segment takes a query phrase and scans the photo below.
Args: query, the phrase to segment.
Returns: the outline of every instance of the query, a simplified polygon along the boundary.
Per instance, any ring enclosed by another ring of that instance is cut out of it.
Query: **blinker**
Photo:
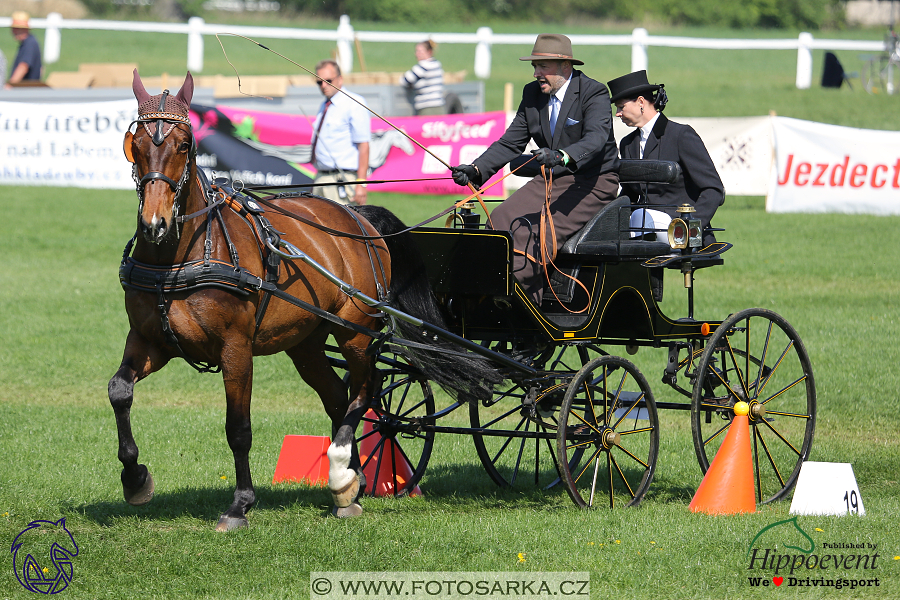
[[[126,158],[130,163],[134,163],[135,161],[133,154],[133,135],[131,131],[127,131],[125,135],[124,144],[123,150]]]

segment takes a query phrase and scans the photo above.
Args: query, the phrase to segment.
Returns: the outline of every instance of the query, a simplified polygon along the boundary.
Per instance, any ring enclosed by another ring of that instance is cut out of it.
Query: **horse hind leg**
[[[357,499],[365,490],[366,481],[362,471],[357,447],[355,441],[355,430],[366,407],[366,386],[359,383],[367,378],[371,359],[365,356],[365,341],[361,341],[362,347],[351,350],[339,341],[350,372],[350,390],[355,399],[353,403],[349,403],[347,386],[335,372],[322,349],[322,345],[305,343],[291,349],[287,352],[304,381],[318,394],[332,421],[332,442],[327,453],[329,460],[329,486],[334,502],[332,514],[341,517],[360,516],[363,510]],[[323,343],[327,335],[321,336]]]
[[[169,359],[156,352],[133,331],[128,337],[122,362],[119,368],[108,384],[108,396],[115,415],[119,442],[118,457],[123,466],[121,477],[124,499],[131,505],[138,506],[146,504],[153,498],[155,486],[152,476],[145,465],[138,463],[139,452],[131,428],[130,412],[133,402],[133,391],[135,383],[165,365]]]
[[[370,340],[368,336],[348,333],[342,340],[339,334],[335,336],[343,356],[347,362],[349,378],[349,394],[350,402],[328,452],[329,460],[335,457],[335,462],[330,462],[329,485],[335,504],[332,513],[339,517],[357,516],[363,512],[358,502],[358,498],[365,490],[366,480],[362,470],[355,433],[363,414],[369,408],[370,392],[373,386],[372,378],[375,370],[373,357],[366,356],[366,349]]]

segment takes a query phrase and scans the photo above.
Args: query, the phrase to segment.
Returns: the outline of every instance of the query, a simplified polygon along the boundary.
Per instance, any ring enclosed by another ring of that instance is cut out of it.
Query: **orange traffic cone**
[[[329,437],[325,436],[285,435],[273,478],[273,484],[284,482],[300,482],[315,486],[323,486],[327,484],[329,473],[329,461],[326,453],[330,443]]]
[[[395,492],[395,482],[397,490],[403,488],[412,478],[413,474],[407,461],[395,443],[393,439],[385,439],[376,432],[362,439],[359,444],[360,460],[364,465],[370,455],[372,458],[363,470],[367,483],[367,490],[371,490],[374,484],[374,496],[393,496]],[[378,415],[370,409],[366,412],[363,430],[363,436],[373,431],[372,421],[377,420]],[[407,495],[411,496],[422,495],[421,489],[417,486]],[[378,445],[384,439],[383,445]]]
[[[744,402],[737,402],[734,407],[735,416],[724,440],[690,504],[691,511],[712,514],[754,513],[756,509],[748,415],[750,406]]]

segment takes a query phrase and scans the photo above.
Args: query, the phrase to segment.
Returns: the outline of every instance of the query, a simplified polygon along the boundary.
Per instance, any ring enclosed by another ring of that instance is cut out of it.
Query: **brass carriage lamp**
[[[683,204],[676,209],[680,216],[672,220],[668,229],[668,238],[670,246],[674,249],[679,249],[689,257],[681,263],[681,270],[684,276],[684,284],[686,288],[692,288],[692,265],[689,256],[694,248],[700,248],[702,244],[702,238],[701,223],[699,219],[691,217],[691,213],[697,212],[690,204]]]
[[[690,205],[685,203],[676,209],[680,216],[687,226],[687,231],[688,241],[687,246],[691,248],[700,248],[702,245],[702,240],[701,223],[699,219],[689,216],[697,210]]]

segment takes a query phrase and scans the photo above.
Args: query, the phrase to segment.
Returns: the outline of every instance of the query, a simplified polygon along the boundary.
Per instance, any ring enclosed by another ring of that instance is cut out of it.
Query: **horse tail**
[[[392,307],[445,330],[447,325],[439,303],[433,293],[426,272],[426,268],[419,249],[410,233],[395,234],[406,229],[405,224],[386,208],[372,205],[363,205],[356,208],[384,238],[391,257],[391,282],[387,303]],[[503,377],[490,361],[483,357],[471,353],[461,354],[462,349],[450,342],[432,336],[424,340],[417,326],[397,318],[397,326],[404,338],[430,347],[426,349],[406,347],[414,363],[425,375],[458,400],[487,400],[493,395],[493,386],[500,383]]]

